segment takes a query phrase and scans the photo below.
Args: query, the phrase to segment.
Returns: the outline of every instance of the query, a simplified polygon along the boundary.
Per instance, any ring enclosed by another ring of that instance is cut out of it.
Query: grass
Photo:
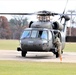
[[[69,52],[76,52],[76,43],[66,43],[65,46],[64,51]]]
[[[19,45],[19,40],[0,40],[0,50],[16,50],[16,49]],[[66,43],[64,50],[66,52],[76,52],[76,43]]]
[[[48,62],[44,63],[40,62],[32,62],[18,61],[0,61],[0,75],[76,75],[76,64],[72,63],[54,63]]]
[[[19,46],[19,40],[0,40],[0,50],[16,50],[17,46]]]

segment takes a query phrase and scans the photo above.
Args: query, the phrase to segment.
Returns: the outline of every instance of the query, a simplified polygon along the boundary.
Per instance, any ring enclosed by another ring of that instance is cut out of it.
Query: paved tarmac
[[[53,53],[49,52],[27,52],[27,53],[26,57],[22,57],[21,54],[21,52],[17,52],[16,50],[0,50],[0,60],[9,60],[22,61],[26,61],[39,62],[60,62],[60,59],[55,57],[55,55]],[[63,57],[62,62],[71,63],[76,63],[76,52],[64,52],[62,55],[62,59]]]

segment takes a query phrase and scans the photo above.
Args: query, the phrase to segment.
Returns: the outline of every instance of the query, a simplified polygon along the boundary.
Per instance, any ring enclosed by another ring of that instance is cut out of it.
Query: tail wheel
[[[25,57],[27,52],[28,51],[22,51],[21,53],[22,57]]]

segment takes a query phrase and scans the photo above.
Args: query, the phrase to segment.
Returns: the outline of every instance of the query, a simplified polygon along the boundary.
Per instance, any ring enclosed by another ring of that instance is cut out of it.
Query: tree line
[[[0,39],[19,39],[22,32],[27,26],[28,28],[28,22],[27,19],[28,21],[27,17],[21,16],[14,16],[14,18],[12,18],[8,21],[6,17],[4,16],[0,16]]]

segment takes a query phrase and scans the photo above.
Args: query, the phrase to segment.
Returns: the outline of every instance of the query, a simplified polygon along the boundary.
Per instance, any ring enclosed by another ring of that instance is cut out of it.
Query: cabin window
[[[32,38],[36,38],[37,34],[37,30],[32,30],[31,37]]]

